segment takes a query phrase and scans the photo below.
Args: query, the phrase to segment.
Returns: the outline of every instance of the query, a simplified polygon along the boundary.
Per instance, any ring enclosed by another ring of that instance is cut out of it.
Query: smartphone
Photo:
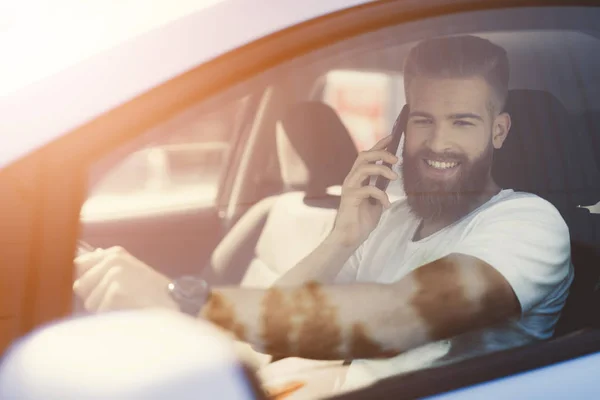
[[[402,109],[392,128],[392,139],[390,143],[385,149],[392,154],[396,155],[402,136],[405,132],[410,111],[409,106],[405,105]],[[390,182],[389,179],[382,176],[377,176],[374,186],[385,192]],[[376,204],[377,200],[373,198],[368,198],[371,204]],[[392,165],[386,162],[381,163],[391,169]]]

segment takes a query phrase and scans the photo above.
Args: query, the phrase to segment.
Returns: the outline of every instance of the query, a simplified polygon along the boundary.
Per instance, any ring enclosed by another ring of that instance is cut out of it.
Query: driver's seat
[[[600,326],[600,292],[596,286],[600,278],[600,216],[582,207],[592,205],[600,200],[600,175],[590,136],[574,129],[571,117],[562,103],[549,92],[537,90],[510,90],[505,110],[511,115],[512,126],[503,147],[495,152],[492,173],[495,180],[502,187],[536,194],[552,203],[560,212],[568,226],[570,233],[572,260],[575,270],[575,278],[570,290],[570,294],[556,329],[557,335],[595,325]]]
[[[341,184],[351,168],[358,154],[348,131],[334,110],[322,102],[301,102],[291,107],[279,122],[277,128],[277,145],[283,180],[289,192],[264,199],[249,209],[227,234],[214,251],[209,264],[204,270],[204,277],[212,283],[260,287],[268,287],[317,247],[332,228],[339,204],[339,196],[328,193],[328,188]]]

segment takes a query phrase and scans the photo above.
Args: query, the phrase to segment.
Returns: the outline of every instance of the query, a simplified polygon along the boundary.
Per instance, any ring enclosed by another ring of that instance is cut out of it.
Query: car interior
[[[318,245],[332,228],[339,199],[339,187],[357,155],[354,138],[335,108],[324,100],[327,73],[339,69],[401,75],[402,60],[413,43],[363,49],[350,42],[339,46],[353,51],[328,50],[326,58],[319,52],[258,77],[253,85],[265,89],[249,127],[250,135],[244,156],[250,155],[245,170],[238,170],[234,180],[243,180],[238,200],[231,196],[228,211],[233,207],[218,239],[212,234],[209,241],[215,247],[198,258],[196,252],[183,251],[187,256],[195,258],[196,262],[184,262],[200,272],[212,283],[256,287],[268,287]],[[577,87],[559,80],[549,81],[542,75],[554,74],[558,77],[574,70],[587,80],[585,68],[599,60],[593,55],[581,60],[583,52],[600,46],[598,39],[579,32],[541,31],[519,32],[483,32],[479,34],[507,48],[511,65],[511,88],[505,109],[512,117],[512,127],[505,145],[494,155],[493,174],[500,186],[537,194],[552,203],[561,213],[570,228],[573,258],[576,272],[568,303],[556,331],[557,336],[598,323],[598,318],[585,310],[599,301],[595,287],[600,277],[597,233],[600,226],[600,218],[593,206],[600,201],[599,142],[595,128],[598,111],[594,107],[600,100],[590,95],[582,102]],[[110,225],[100,235],[93,224],[85,225],[82,238],[93,245],[126,245],[137,227],[125,219],[128,228],[123,229],[123,220]],[[165,250],[165,243],[148,244],[149,233],[136,236],[146,242],[130,250],[153,266],[152,260],[143,249]],[[183,223],[175,219],[168,229],[184,231],[191,222],[213,227],[216,221],[196,220],[182,213]],[[561,47],[573,54],[571,66],[555,61],[555,55]],[[303,66],[303,74],[297,78],[285,73],[296,68]],[[274,168],[281,182],[263,171]],[[173,275],[173,265],[158,266]],[[531,67],[544,65],[544,74]],[[186,237],[186,244],[199,239]],[[554,45],[551,51],[546,48],[551,41]],[[140,224],[145,230],[152,223]],[[205,231],[199,233],[203,241],[206,236]],[[256,186],[270,188],[261,191]],[[198,259],[207,261],[200,266]],[[404,98],[397,91],[394,96]]]
[[[237,284],[254,287],[268,287],[285,272],[296,264],[319,244],[332,229],[340,197],[326,191],[332,186],[340,185],[353,164],[358,154],[347,129],[331,107],[321,102],[299,102],[291,107],[277,124],[277,146],[282,176],[287,191],[281,194],[267,197],[249,209],[225,236],[212,254],[209,265],[204,270],[207,280],[216,284]]]
[[[572,342],[570,338],[600,325],[600,129],[600,32],[592,29],[579,29],[568,13],[532,22],[526,11],[514,17],[509,9],[408,22],[379,29],[321,48],[282,63],[189,108],[97,161],[89,177],[88,202],[101,195],[102,180],[140,150],[159,147],[180,131],[197,126],[200,131],[217,119],[228,121],[224,155],[208,186],[201,170],[192,185],[191,195],[160,209],[152,209],[152,199],[172,194],[158,191],[148,198],[148,204],[136,203],[125,212],[94,215],[94,207],[84,207],[80,221],[79,238],[94,247],[120,246],[166,275],[200,274],[213,284],[268,287],[318,245],[333,227],[340,196],[340,186],[359,152],[359,119],[351,116],[362,113],[326,94],[336,90],[329,74],[341,71],[380,77],[385,84],[373,108],[382,108],[383,129],[368,140],[372,142],[388,132],[405,101],[402,83],[402,63],[411,47],[426,36],[468,33],[487,38],[507,50],[512,72],[505,111],[511,115],[512,127],[503,148],[495,152],[492,173],[499,186],[533,193],[549,201],[559,210],[569,228],[575,279],[553,338],[547,342],[460,362],[459,370],[446,366],[437,368],[436,385],[431,385],[430,376],[424,370],[406,374],[406,378],[385,383],[353,398],[383,398],[386,391],[403,392],[403,398],[412,398],[464,384],[470,384],[542,365],[550,359],[559,360],[585,352],[588,344],[599,337]],[[344,83],[358,105],[369,97],[350,81]],[[132,201],[128,194],[107,196],[109,207]],[[401,182],[394,182],[388,190],[396,198],[402,197]],[[479,368],[483,363],[495,370],[491,375]],[[215,195],[208,200],[201,197],[206,189]],[[516,368],[515,357],[523,362]]]

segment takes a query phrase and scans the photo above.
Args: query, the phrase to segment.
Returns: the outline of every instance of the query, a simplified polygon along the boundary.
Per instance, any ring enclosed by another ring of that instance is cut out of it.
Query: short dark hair
[[[509,66],[506,50],[488,40],[471,35],[442,37],[424,40],[411,49],[404,64],[404,82],[406,97],[408,101],[408,90],[410,83],[415,77],[420,76],[431,78],[461,78],[482,77],[491,87],[495,96],[491,111],[502,112],[508,94]]]

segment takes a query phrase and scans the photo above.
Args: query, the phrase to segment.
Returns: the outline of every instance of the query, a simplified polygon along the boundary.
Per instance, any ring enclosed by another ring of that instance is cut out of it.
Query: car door
[[[293,72],[303,75],[311,66],[324,73],[340,68],[401,72],[401,61],[407,45],[430,36],[466,33],[475,33],[505,44],[514,57],[513,65],[529,67],[515,77],[513,89],[542,90],[550,92],[562,102],[566,111],[579,115],[600,105],[597,76],[593,73],[598,65],[594,54],[598,54],[597,10],[585,7],[509,8],[515,3],[454,2],[451,8],[446,2],[412,3],[399,2],[381,2],[331,16],[266,39],[254,48],[232,53],[198,70],[222,69],[222,92],[229,91],[234,84],[244,85],[247,81],[240,79],[229,81],[232,76],[241,76],[251,81],[271,71],[271,82],[283,75],[293,82]],[[72,271],[66,271],[65,264],[72,258],[77,230],[74,226],[82,204],[75,189],[83,186],[87,181],[79,176],[66,174],[65,180],[41,186],[43,202],[34,224],[41,232],[36,235],[39,250],[29,288],[34,288],[36,301],[27,305],[35,311],[30,319],[34,325],[69,310]],[[486,363],[474,357],[469,364],[474,369],[488,372],[482,380],[522,372],[522,368],[536,368],[558,360],[598,351],[598,341],[585,342],[579,347],[577,338],[571,338],[569,348],[561,350],[561,357],[543,357],[538,353],[535,365],[521,363],[526,354],[517,349],[505,354],[508,359],[501,370],[494,370],[498,364],[494,354],[489,354]],[[583,200],[569,203],[565,215],[584,215],[583,224],[572,224],[572,237],[577,240],[584,238],[593,247],[598,245],[595,229],[596,217],[576,211],[598,201],[596,180],[586,179],[587,186],[552,187],[542,193],[549,196],[567,193],[571,199],[582,193],[590,194],[593,201]],[[438,370],[426,371],[428,379],[420,380],[418,397],[478,382],[471,380],[447,382],[457,376],[464,364],[457,364],[455,369],[450,365],[441,373],[448,378],[444,387],[428,384],[439,380]],[[545,157],[542,146],[535,146],[516,161],[527,161],[527,156],[538,154],[551,161],[566,160],[569,140],[597,136],[598,132],[591,131],[572,135],[559,150],[558,157]],[[90,172],[101,155],[88,149],[76,158],[62,164]],[[566,173],[558,167],[561,183],[572,183],[578,176],[593,177],[598,170],[593,166]],[[84,127],[73,133],[91,140],[101,140],[98,126],[108,126],[107,119],[102,119],[93,127]],[[59,145],[46,149],[44,166],[49,168],[62,157]],[[58,239],[49,233],[50,228],[63,226],[70,234]],[[550,341],[541,354],[559,354],[557,347]],[[384,385],[388,393],[402,395],[402,386]],[[563,166],[570,167],[580,161],[568,153],[569,159]],[[116,138],[128,126],[124,123],[111,133]],[[596,267],[591,257],[581,265],[590,269]],[[155,110],[174,100],[165,96],[164,103],[148,109]],[[589,147],[579,146],[581,158],[589,153]],[[62,145],[75,143],[73,136],[63,140]],[[131,110],[125,107],[112,112],[128,114]],[[70,201],[60,209],[60,200],[68,196]],[[572,86],[568,83],[577,79],[586,84]],[[207,90],[203,101],[209,102],[212,92]],[[389,381],[402,383],[398,376],[392,375]],[[117,146],[106,146],[104,153],[110,153]],[[141,97],[138,104],[150,104],[147,98]],[[143,135],[147,130],[138,129],[133,136]],[[525,175],[534,169],[523,168],[520,172]],[[372,398],[367,388],[363,398]],[[324,59],[333,61],[323,68]],[[597,162],[598,154],[591,154]],[[534,3],[522,2],[528,6]]]

